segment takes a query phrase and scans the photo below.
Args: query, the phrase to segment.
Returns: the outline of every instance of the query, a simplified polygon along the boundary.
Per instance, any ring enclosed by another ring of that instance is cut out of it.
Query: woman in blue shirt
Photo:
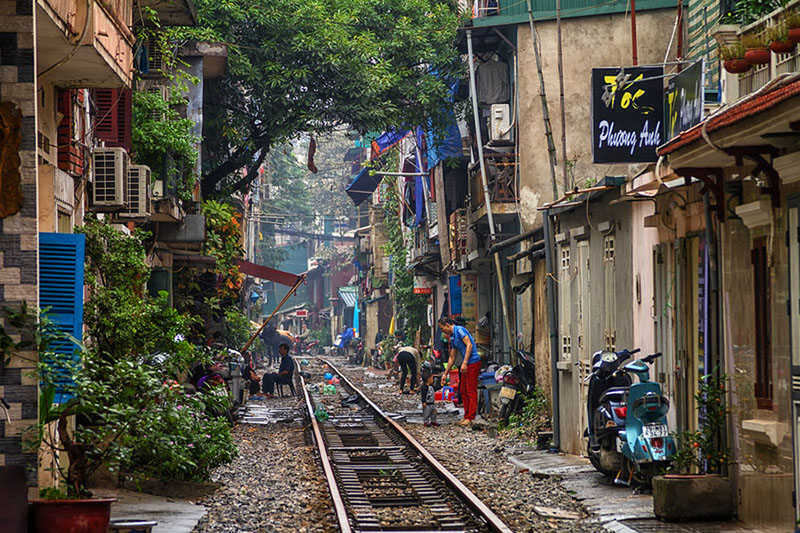
[[[449,359],[444,368],[445,377],[449,368],[455,366],[458,357],[461,374],[459,386],[464,407],[464,420],[458,423],[465,426],[471,424],[477,414],[478,394],[477,390],[481,364],[480,358],[473,338],[465,327],[455,325],[452,319],[443,317],[437,321],[443,332],[450,337],[451,346]]]

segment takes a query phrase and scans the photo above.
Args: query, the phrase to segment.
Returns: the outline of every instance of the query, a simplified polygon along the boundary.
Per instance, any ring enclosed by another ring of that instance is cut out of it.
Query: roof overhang
[[[197,11],[195,6],[193,0],[138,0],[139,7],[145,7],[150,8],[156,11],[159,19],[159,24],[163,26],[194,26],[197,22]],[[136,17],[141,10],[135,8],[133,11]],[[141,24],[141,20],[135,20],[134,23]]]

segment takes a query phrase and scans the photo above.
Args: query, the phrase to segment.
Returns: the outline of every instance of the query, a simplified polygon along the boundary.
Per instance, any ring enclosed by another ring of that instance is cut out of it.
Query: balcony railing
[[[770,53],[770,63],[765,65],[756,65],[747,72],[738,76],[738,82],[739,96],[744,96],[758,90],[771,80],[782,74],[796,72],[800,66],[798,59],[800,53],[796,47],[793,52],[785,54]],[[771,28],[780,23],[783,16],[787,9],[796,9],[800,4],[800,0],[793,0],[783,7],[775,10],[762,18],[740,29],[738,35],[745,35],[764,34]]]
[[[517,201],[517,187],[516,170],[518,158],[516,153],[492,153],[484,154],[484,158],[490,199],[491,203],[513,203]],[[483,189],[480,165],[475,165],[471,173],[471,194],[473,211],[485,205],[485,197]]]
[[[48,68],[69,56],[68,60],[49,73],[50,81],[61,87],[91,88],[96,87],[117,87],[130,85],[133,59],[132,48],[135,39],[129,28],[132,18],[133,0],[37,0],[37,40],[40,44],[37,48],[38,61],[40,70]],[[84,35],[76,51],[75,40]]]

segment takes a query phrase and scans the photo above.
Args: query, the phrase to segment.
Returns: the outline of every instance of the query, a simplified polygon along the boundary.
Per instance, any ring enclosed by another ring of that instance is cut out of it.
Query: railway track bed
[[[367,397],[329,362],[319,359],[308,366],[313,378],[301,380],[306,404],[339,524],[342,532],[381,531],[404,532],[451,531],[467,532],[512,531],[498,517],[448,471],[409,434]],[[322,378],[323,372],[331,372],[340,380],[336,393],[327,395],[312,385]],[[326,415],[314,416],[320,406],[324,407]]]

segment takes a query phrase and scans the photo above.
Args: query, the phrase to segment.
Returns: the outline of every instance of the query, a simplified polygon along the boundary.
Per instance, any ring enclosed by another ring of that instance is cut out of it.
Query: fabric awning
[[[237,265],[241,273],[282,284],[291,287],[295,285],[300,277],[300,275],[290,273],[267,267],[243,260],[238,260]]]
[[[369,198],[379,185],[382,179],[381,175],[370,175],[369,169],[364,168],[347,188],[346,191],[353,201],[356,206],[360,205],[364,201]]]
[[[343,303],[345,307],[355,307],[357,302],[357,298],[356,287],[339,287],[338,292],[339,296]]]

